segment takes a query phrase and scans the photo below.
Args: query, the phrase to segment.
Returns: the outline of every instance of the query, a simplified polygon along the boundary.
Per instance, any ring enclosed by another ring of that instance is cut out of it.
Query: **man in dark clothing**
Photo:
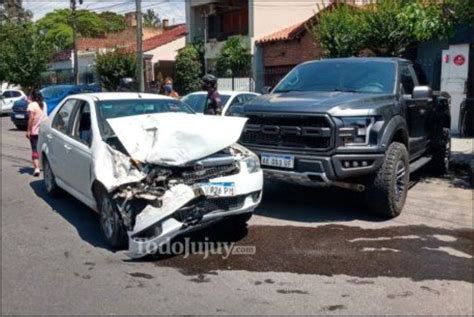
[[[202,79],[202,89],[208,92],[207,96],[205,110],[204,114],[213,115],[221,115],[223,106],[221,98],[217,90],[217,78],[210,74],[206,74]]]

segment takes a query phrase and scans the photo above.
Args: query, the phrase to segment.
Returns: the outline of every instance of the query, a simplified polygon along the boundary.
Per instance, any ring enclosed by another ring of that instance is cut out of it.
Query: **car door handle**
[[[64,148],[67,150],[65,151],[69,151],[73,148],[72,147],[66,144],[65,143]]]

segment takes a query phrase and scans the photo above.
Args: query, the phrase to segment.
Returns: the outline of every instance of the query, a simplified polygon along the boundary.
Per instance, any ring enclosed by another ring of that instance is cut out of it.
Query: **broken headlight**
[[[255,173],[259,171],[260,171],[260,162],[257,156],[255,155],[250,155],[242,160],[242,162],[246,164],[248,172],[249,173]]]
[[[340,117],[343,123],[343,127],[339,128],[339,136],[341,140],[344,145],[364,145],[368,143],[370,130],[375,121],[374,117]]]

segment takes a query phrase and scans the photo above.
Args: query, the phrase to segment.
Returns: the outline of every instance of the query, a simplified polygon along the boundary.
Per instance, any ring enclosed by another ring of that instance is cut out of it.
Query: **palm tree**
[[[145,27],[157,27],[161,24],[161,20],[158,13],[157,13],[152,9],[148,9],[143,15],[143,22]]]

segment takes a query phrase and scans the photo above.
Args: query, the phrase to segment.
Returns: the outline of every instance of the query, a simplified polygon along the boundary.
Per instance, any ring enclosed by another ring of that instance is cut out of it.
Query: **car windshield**
[[[179,100],[169,99],[135,99],[131,100],[109,100],[97,102],[97,110],[100,123],[104,137],[107,139],[116,136],[106,120],[108,119],[149,114],[173,112],[179,112],[192,114],[194,112],[185,104]]]
[[[206,94],[189,94],[191,95],[184,96],[181,100],[194,110],[197,113],[204,113],[206,104],[207,96]],[[222,94],[220,95],[223,106],[224,105],[225,105],[229,99],[231,95]]]
[[[46,99],[54,99],[61,98],[73,87],[71,86],[50,86],[52,87],[47,87],[41,90],[41,92],[42,96]]]
[[[280,93],[295,91],[337,91],[359,93],[390,94],[394,92],[396,76],[396,64],[391,62],[373,61],[365,61],[330,60],[303,64],[293,69],[277,86],[273,92]]]

